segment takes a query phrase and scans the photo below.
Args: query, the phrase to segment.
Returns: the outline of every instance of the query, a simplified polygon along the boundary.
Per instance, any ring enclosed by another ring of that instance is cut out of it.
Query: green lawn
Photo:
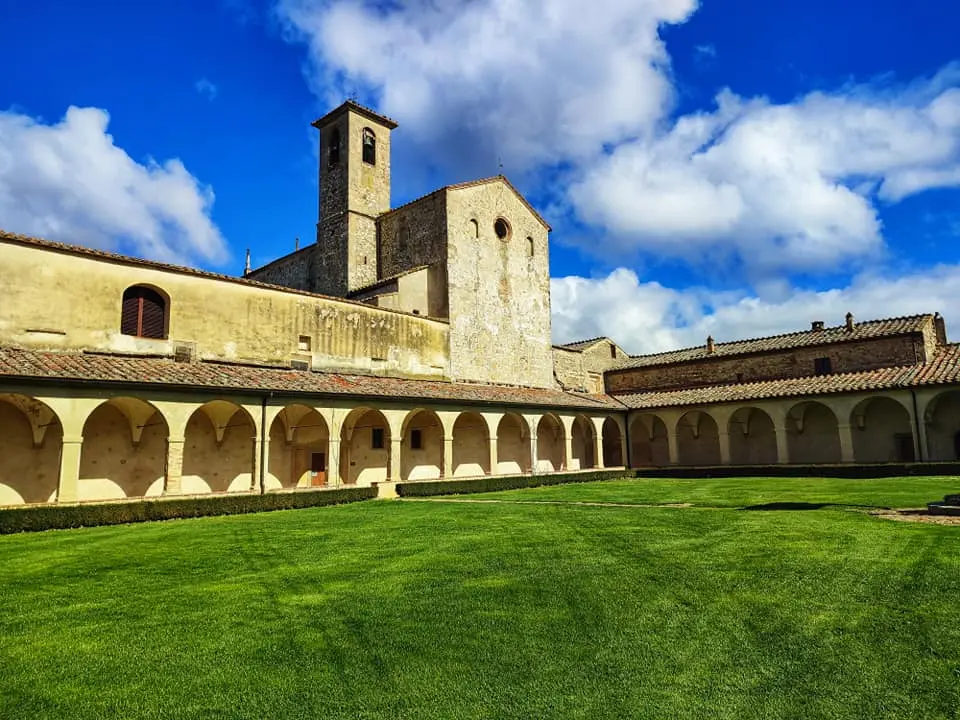
[[[499,498],[646,502],[691,501],[717,508],[677,509],[517,503],[381,502],[284,512],[0,537],[0,718],[42,718],[524,718],[957,718],[960,711],[960,528],[892,522],[836,507],[807,511],[757,512],[738,507],[776,502],[917,505],[958,488],[947,480],[913,479],[899,481],[742,480],[617,482],[500,493]]]

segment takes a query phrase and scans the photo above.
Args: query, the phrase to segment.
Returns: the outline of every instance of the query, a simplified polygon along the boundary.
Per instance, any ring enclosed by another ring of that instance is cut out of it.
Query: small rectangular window
[[[372,428],[371,443],[372,449],[384,449],[384,428]]]
[[[422,430],[416,429],[411,430],[411,449],[417,450],[421,450],[423,446]]]
[[[617,357],[617,350],[615,345],[611,344],[610,344],[609,348],[610,354],[611,359],[616,359]]]
[[[311,337],[307,335],[300,335],[298,342],[298,349],[301,351],[307,352],[311,351]]]
[[[816,358],[814,364],[815,375],[826,375],[832,373],[832,366],[831,359],[827,357]]]

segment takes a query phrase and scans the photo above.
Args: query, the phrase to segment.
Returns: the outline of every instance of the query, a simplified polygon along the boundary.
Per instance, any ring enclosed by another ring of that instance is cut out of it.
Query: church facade
[[[503,176],[445,187],[400,207],[390,208],[390,135],[397,123],[350,101],[316,121],[321,147],[317,242],[235,278],[0,231],[0,505],[118,501],[130,498],[377,484],[388,495],[397,482],[438,478],[677,465],[874,462],[954,460],[960,452],[960,350],[947,340],[943,319],[933,315],[823,327],[773,338],[720,344],[633,358],[607,337],[557,347],[551,343],[548,224]]]

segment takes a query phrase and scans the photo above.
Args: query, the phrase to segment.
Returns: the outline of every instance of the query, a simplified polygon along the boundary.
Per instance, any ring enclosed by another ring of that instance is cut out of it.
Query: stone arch
[[[162,413],[150,403],[136,397],[118,397],[103,402],[92,411],[84,423],[77,493],[77,500],[103,500],[153,496],[163,494],[167,452],[168,424]]]
[[[814,401],[805,401],[797,404],[791,408],[786,417],[786,427],[790,461],[793,464],[833,464],[841,462],[841,450],[837,418],[832,409],[822,403]]]
[[[595,450],[596,446],[593,423],[583,415],[577,415],[571,426],[571,441],[572,454],[570,470],[594,468],[596,465]]]
[[[611,417],[607,417],[603,422],[602,431],[602,441],[603,463],[604,467],[611,468],[626,466],[625,460],[623,457],[623,439],[621,427],[617,420]]]
[[[254,476],[256,444],[256,425],[247,410],[232,402],[223,400],[213,400],[194,410],[186,424],[182,476],[182,493],[187,494],[196,494],[252,491],[256,480]]]
[[[420,408],[410,411],[404,419],[402,427],[401,470],[401,480],[409,481],[441,478],[444,455],[444,432],[442,422],[434,411]]]
[[[497,455],[498,459],[497,474],[520,474],[530,472],[531,466],[529,430],[526,421],[520,416],[514,413],[507,413],[500,419],[497,431]]]
[[[718,426],[712,415],[705,411],[693,410],[684,414],[677,422],[677,440],[679,465],[704,466],[720,465],[721,461]]]
[[[776,428],[773,420],[767,412],[755,407],[743,407],[737,409],[730,418],[728,426],[730,445],[730,464],[741,465],[770,465],[778,463]]]
[[[490,462],[489,431],[487,423],[480,414],[473,412],[462,412],[457,418],[453,426],[453,475],[460,477],[480,476],[490,473]]]
[[[537,426],[537,468],[539,472],[556,472],[565,469],[565,435],[562,422],[554,414],[545,414],[539,420]]]
[[[631,455],[631,465],[635,468],[668,466],[670,462],[669,451],[668,430],[664,421],[658,416],[651,414],[642,414],[634,417],[630,423]]]
[[[271,424],[269,435],[269,454],[265,484],[267,489],[316,487],[326,485],[330,476],[329,459],[329,427],[325,419],[316,409],[299,404],[285,406]]]
[[[851,413],[850,423],[855,461],[859,463],[911,462],[916,459],[911,417],[909,412],[903,404],[892,398],[884,396],[874,396],[864,400],[854,407]]]
[[[0,394],[0,506],[54,502],[57,493],[60,467],[60,453],[63,434],[62,425],[56,413],[44,403],[28,396],[16,394]]]
[[[925,414],[929,460],[935,462],[940,462],[960,460],[960,390],[954,389],[940,393],[928,404]]]
[[[341,476],[345,484],[368,486],[372,483],[385,481],[389,478],[391,446],[391,431],[389,423],[383,413],[377,409],[364,406],[353,409],[344,420],[341,429]]]

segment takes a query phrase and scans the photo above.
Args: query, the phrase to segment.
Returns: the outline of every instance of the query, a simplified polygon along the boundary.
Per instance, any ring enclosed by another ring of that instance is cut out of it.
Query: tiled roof
[[[603,336],[599,337],[567,343],[560,346],[567,349],[579,351],[583,350],[601,341],[613,342],[609,337]]]
[[[57,242],[19,234],[0,229],[0,243],[8,242],[50,251],[88,257],[94,259],[168,272],[243,285],[261,289],[323,299],[355,306],[362,306],[368,309],[373,307],[359,301],[301,290],[245,278],[210,272],[193,268],[137,258],[107,251],[93,249],[82,246]],[[408,315],[407,313],[389,308],[375,308],[384,312]],[[303,252],[311,246],[298,251]]]
[[[91,383],[102,386],[117,385],[160,386],[259,394],[270,392],[295,395],[346,396],[456,402],[579,408],[600,410],[623,409],[621,404],[609,396],[567,393],[556,390],[341,374],[205,362],[193,363],[178,363],[168,359],[61,352],[45,352],[13,348],[0,348],[0,383],[29,380],[37,380]]]
[[[794,378],[674,390],[633,393],[617,395],[617,399],[629,407],[636,409],[649,409],[801,396],[939,385],[960,384],[960,344],[943,346],[930,363],[857,372],[799,378]]]
[[[350,99],[348,99],[340,105],[316,120],[311,125],[318,128],[332,118],[348,109],[351,109],[374,120],[379,122],[391,129],[395,129],[398,125],[396,121]]]
[[[394,281],[400,278],[429,268],[429,265],[419,265],[390,276],[379,279],[373,282],[350,291],[346,294],[348,298],[352,298],[362,293]]]
[[[780,335],[715,344],[714,353],[708,353],[705,345],[661,353],[631,357],[616,364],[611,370],[615,371],[641,367],[666,365],[698,360],[702,360],[820,345],[885,337],[921,332],[925,326],[932,321],[934,316],[930,314],[867,321],[855,324],[852,333],[844,325],[816,330],[809,330]]]

